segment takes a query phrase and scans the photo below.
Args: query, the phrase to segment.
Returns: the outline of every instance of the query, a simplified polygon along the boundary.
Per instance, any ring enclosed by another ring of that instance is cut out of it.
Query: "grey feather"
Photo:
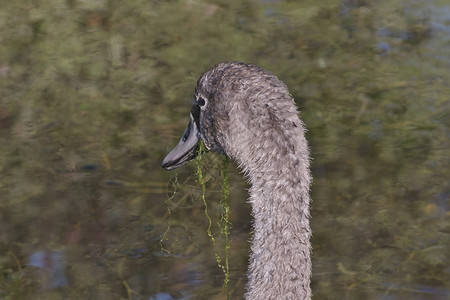
[[[309,167],[309,154],[308,145],[304,134],[305,130],[303,122],[299,119],[297,107],[286,86],[277,77],[257,66],[240,62],[228,62],[219,64],[201,76],[197,84],[194,96],[194,105],[191,115],[191,122],[195,123],[196,138],[202,139],[209,150],[219,152],[233,158],[245,173],[251,184],[249,201],[251,205],[254,219],[246,299],[311,299],[310,279],[311,273],[310,244],[309,205],[310,201],[309,190],[311,179]],[[171,160],[165,158],[162,166],[168,169],[179,166],[172,159],[178,155],[171,152]],[[182,139],[178,147],[183,148],[183,139],[192,137],[194,133],[188,132]],[[191,149],[189,159],[193,158]]]

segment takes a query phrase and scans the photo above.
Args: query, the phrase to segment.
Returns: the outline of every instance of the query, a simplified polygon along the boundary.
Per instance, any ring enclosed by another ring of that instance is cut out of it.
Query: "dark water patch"
[[[99,164],[93,163],[89,163],[85,164],[80,164],[78,167],[79,170],[81,171],[92,172],[97,171],[101,168]]]
[[[138,249],[131,249],[127,251],[126,250],[125,256],[134,259],[140,259],[146,256],[149,252],[149,250],[145,248],[140,248]]]

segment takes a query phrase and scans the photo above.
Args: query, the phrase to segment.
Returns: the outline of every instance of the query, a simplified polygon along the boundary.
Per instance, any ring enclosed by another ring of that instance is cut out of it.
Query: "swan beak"
[[[192,113],[190,115],[191,119],[182,137],[179,142],[171,152],[163,159],[162,163],[162,167],[167,170],[171,170],[181,166],[187,162],[193,159],[197,156],[198,144],[200,140],[200,132],[194,119]]]

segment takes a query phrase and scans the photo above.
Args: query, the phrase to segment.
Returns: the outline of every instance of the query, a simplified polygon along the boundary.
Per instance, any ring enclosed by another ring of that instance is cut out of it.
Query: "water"
[[[226,60],[246,60],[272,71],[289,86],[309,130],[307,136],[311,146],[314,183],[312,188],[313,270],[312,286],[315,299],[447,299],[449,295],[448,140],[450,5],[445,1],[318,1],[305,3],[270,1],[204,3],[200,1],[119,3],[103,1],[64,1],[36,4],[25,0],[0,4],[0,219],[0,299],[224,299],[223,274],[214,257],[214,250],[206,232],[208,225],[193,164],[168,173],[160,168],[161,160],[178,141],[186,125],[196,78],[216,63]],[[230,165],[231,209],[230,298],[241,299],[245,289],[251,223],[250,210],[246,202],[248,186],[234,164]],[[216,223],[220,220],[220,156],[209,153],[205,159],[208,207],[221,256],[224,240]]]

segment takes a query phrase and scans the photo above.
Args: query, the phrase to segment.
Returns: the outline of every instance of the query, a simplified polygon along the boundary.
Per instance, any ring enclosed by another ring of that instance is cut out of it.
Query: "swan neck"
[[[309,171],[309,161],[306,147],[302,155],[295,153],[289,153],[284,156],[278,156],[261,161],[254,170],[249,170],[249,178],[252,185],[250,189],[250,201],[254,218],[253,228],[254,232],[251,248],[252,253],[250,259],[248,292],[247,299],[311,299],[310,280],[311,272],[310,245],[309,204],[310,200],[309,193],[310,178]],[[277,153],[283,153],[283,149],[278,149]]]

